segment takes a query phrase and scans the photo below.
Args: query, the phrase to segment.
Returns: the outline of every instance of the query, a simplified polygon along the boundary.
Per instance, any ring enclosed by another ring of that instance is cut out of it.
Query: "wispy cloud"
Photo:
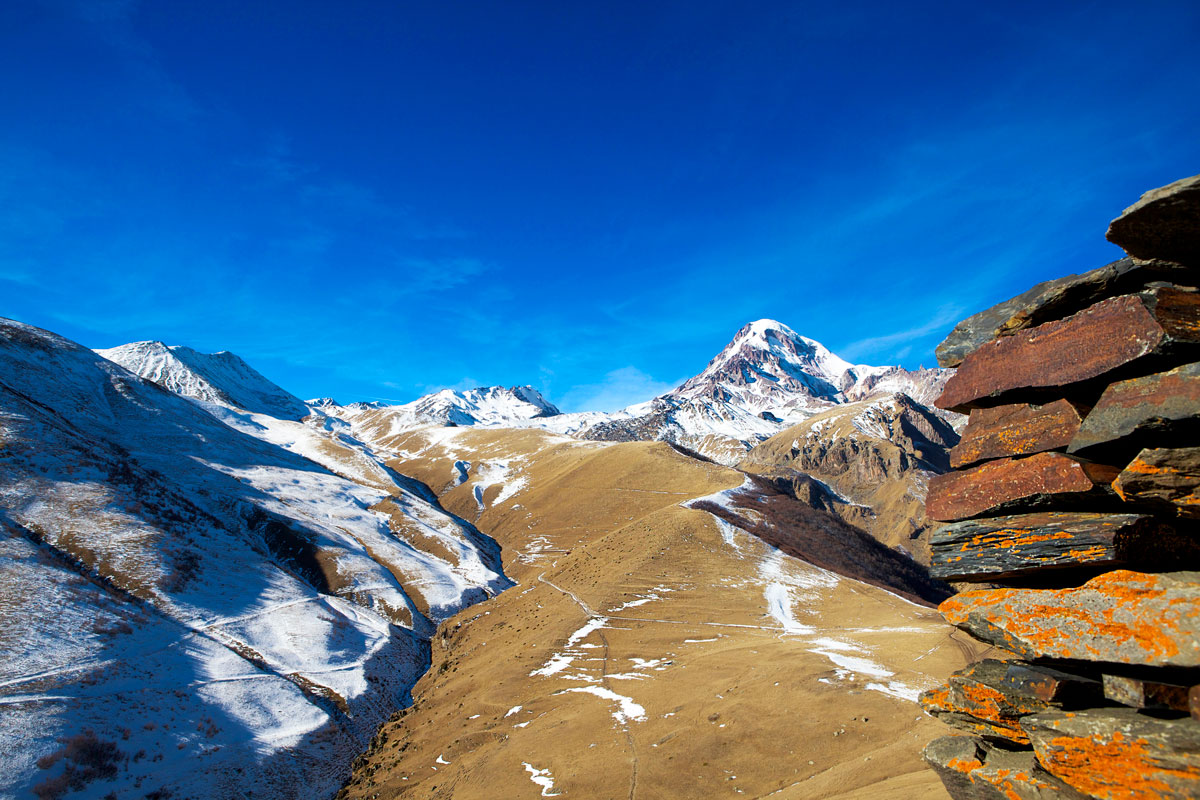
[[[906,329],[876,336],[863,338],[840,347],[838,355],[853,360],[883,354],[889,355],[896,360],[902,359],[911,353],[914,341],[935,333],[946,332],[960,319],[964,316],[964,309],[958,305],[946,305],[937,310],[926,322]]]
[[[559,405],[564,411],[615,411],[630,405],[646,401],[673,389],[680,382],[662,382],[633,366],[626,366],[607,373],[601,382],[574,386],[564,394]]]

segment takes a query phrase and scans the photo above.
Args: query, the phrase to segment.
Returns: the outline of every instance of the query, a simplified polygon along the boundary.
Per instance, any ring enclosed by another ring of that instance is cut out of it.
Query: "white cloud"
[[[646,401],[675,388],[681,382],[662,382],[633,366],[628,366],[608,372],[601,382],[574,386],[563,397],[559,407],[566,411],[615,411],[630,405]]]
[[[919,338],[943,331],[948,334],[950,328],[963,316],[963,309],[956,305],[948,305],[941,308],[923,324],[892,333],[861,339],[838,348],[838,352],[842,357],[854,360],[880,353],[887,353],[897,359],[905,357],[911,350],[911,343]]]

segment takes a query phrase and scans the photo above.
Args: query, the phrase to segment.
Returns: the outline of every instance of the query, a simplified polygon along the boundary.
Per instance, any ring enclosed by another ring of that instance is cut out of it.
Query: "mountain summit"
[[[834,354],[818,342],[800,335],[784,324],[771,319],[760,319],[741,328],[730,343],[708,365],[706,369],[668,394],[682,400],[710,400],[735,403],[747,409],[761,409],[792,405],[803,398],[812,398],[830,402],[844,401],[843,392],[855,383],[859,374],[877,370],[871,367],[856,367]]]
[[[168,346],[158,341],[143,341],[93,351],[101,356],[175,393],[198,400],[286,419],[300,420],[310,412],[304,402],[264,377],[238,356],[228,351],[206,354],[184,346]]]

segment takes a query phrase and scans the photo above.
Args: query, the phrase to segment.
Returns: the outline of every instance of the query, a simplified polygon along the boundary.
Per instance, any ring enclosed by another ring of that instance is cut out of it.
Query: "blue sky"
[[[932,350],[958,319],[1049,278],[1093,268],[1121,256],[1102,236],[1109,220],[1146,190],[1200,171],[1200,3],[1106,3],[687,3],[163,2],[17,0],[0,4],[0,314],[36,324],[97,348],[145,338],[237,353],[299,396],[407,401],[436,388],[530,382],[567,410],[616,407],[653,396],[703,368],[743,323],[773,317],[857,363],[933,365]]]

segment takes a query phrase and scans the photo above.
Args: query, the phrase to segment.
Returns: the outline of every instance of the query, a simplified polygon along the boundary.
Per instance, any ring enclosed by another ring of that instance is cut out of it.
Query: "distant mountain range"
[[[954,417],[926,406],[952,372],[853,365],[780,323],[763,319],[748,325],[698,374],[667,394],[619,411],[564,414],[531,386],[444,390],[401,405],[301,400],[268,380],[237,356],[145,341],[93,352],[51,332],[0,319],[0,568],[16,576],[0,585],[0,637],[8,653],[0,670],[0,752],[14,753],[0,796],[38,786],[54,797],[53,781],[84,780],[73,765],[40,783],[39,757],[84,746],[87,752],[124,754],[121,767],[102,763],[106,784],[170,796],[236,796],[247,785],[266,798],[291,797],[296,784],[328,796],[382,720],[402,704],[429,662],[430,639],[448,617],[511,586],[495,540],[440,505],[440,492],[469,489],[478,512],[507,504],[527,489],[515,458],[478,453],[453,460],[436,489],[404,475],[411,431],[432,442],[471,427],[510,436],[506,448],[531,435],[589,452],[630,440],[661,441],[761,476],[781,492],[870,532],[878,541],[920,556],[925,479],[943,468]],[[175,732],[200,720],[200,734],[180,738]],[[110,717],[120,707],[119,744]]]
[[[589,411],[563,414],[532,387],[488,387],[464,391],[445,390],[403,405],[319,402],[314,408],[357,425],[366,421],[392,431],[424,425],[466,425],[490,427],[537,427],[586,439],[609,441],[667,440],[724,463],[735,464],[756,444],[808,418],[837,406],[881,395],[904,394],[920,404],[929,406],[953,371],[941,369],[910,370],[893,366],[852,365],[812,339],[801,336],[782,323],[765,319],[745,325],[704,370],[669,393],[615,412]]]

